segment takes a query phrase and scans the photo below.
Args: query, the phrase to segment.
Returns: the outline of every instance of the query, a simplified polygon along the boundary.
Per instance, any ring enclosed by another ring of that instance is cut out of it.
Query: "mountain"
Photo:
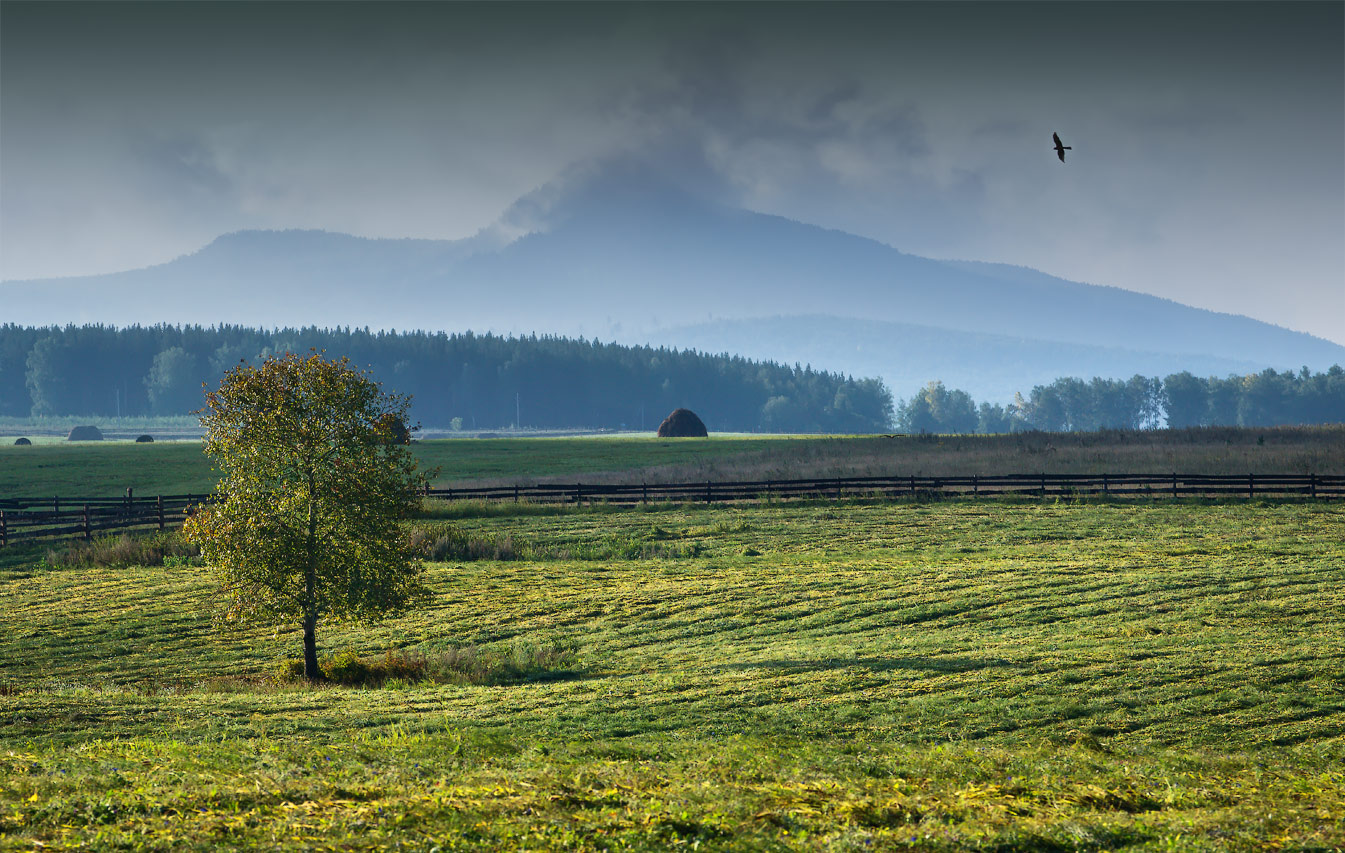
[[[996,264],[940,261],[911,255],[870,239],[733,207],[628,165],[610,165],[574,174],[518,200],[494,225],[467,241],[375,240],[315,231],[241,232],[224,236],[197,252],[154,267],[106,275],[0,284],[4,321],[25,324],[234,323],[266,327],[288,324],[548,333],[659,342],[740,352],[747,341],[759,341],[771,358],[907,381],[909,374],[890,361],[919,366],[923,379],[997,376],[1075,375],[1123,376],[1186,369],[1199,373],[1345,364],[1345,346],[1240,316],[1217,313],[1126,290],[1067,281],[1033,270]],[[906,345],[868,348],[872,358],[855,359],[855,344],[887,337]],[[833,320],[756,323],[748,320],[819,316]],[[996,397],[1025,385],[1021,378]]]
[[[910,324],[819,315],[795,316],[716,321],[654,331],[642,337],[652,344],[691,348],[710,353],[728,352],[756,360],[819,365],[855,376],[880,376],[897,398],[908,397],[931,380],[968,392],[976,401],[1009,403],[1017,391],[1026,395],[1034,385],[1047,385],[1061,376],[1128,378],[1135,374],[1163,377],[1186,369],[1198,376],[1244,375],[1260,371],[1266,366],[1249,360],[1083,345]]]

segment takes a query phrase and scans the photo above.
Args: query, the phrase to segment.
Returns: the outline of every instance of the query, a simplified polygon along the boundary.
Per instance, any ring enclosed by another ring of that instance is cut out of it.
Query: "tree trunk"
[[[304,678],[311,682],[322,681],[324,677],[319,667],[316,648],[315,629],[317,619],[316,613],[306,615],[303,621],[304,645]]]
[[[303,623],[304,632],[305,678],[310,682],[318,682],[324,679],[318,664],[316,648],[315,629],[318,616],[317,608],[316,577],[316,537],[317,521],[315,499],[315,479],[310,468],[308,472],[307,543],[305,577],[305,594],[304,605],[305,613]]]

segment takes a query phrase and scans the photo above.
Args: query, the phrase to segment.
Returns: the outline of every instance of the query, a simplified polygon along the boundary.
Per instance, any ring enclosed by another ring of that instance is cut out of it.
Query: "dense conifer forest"
[[[369,369],[386,389],[413,396],[412,415],[426,426],[489,429],[508,427],[654,429],[671,410],[682,406],[696,411],[713,431],[872,432],[890,429],[893,398],[878,379],[855,379],[802,366],[788,366],[730,356],[560,338],[308,328],[267,331],[236,326],[25,327],[10,324],[0,327],[0,416],[82,415],[97,416],[182,415],[203,406],[202,383],[214,388],[228,368],[275,354],[319,350]]]
[[[261,330],[237,326],[32,327],[0,325],[0,417],[185,415],[203,404],[202,384],[214,387],[230,367],[276,354],[317,350],[351,359],[391,390],[413,396],[413,416],[428,427],[486,430],[516,426],[542,429],[593,428],[653,430],[672,409],[685,406],[700,414],[712,431],[867,433],[899,430],[915,433],[996,433],[1037,430],[1052,432],[1202,426],[1270,426],[1345,422],[1345,370],[1337,365],[1322,373],[1267,370],[1243,376],[1199,377],[1190,373],[1123,379],[1065,377],[1020,394],[1007,406],[975,402],[969,394],[934,381],[897,405],[881,381],[722,354],[603,343],[581,339],[316,328]]]

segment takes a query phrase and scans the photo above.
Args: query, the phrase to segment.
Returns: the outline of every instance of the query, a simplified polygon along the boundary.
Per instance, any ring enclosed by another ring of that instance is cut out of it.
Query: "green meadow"
[[[1345,426],[1280,428],[1220,428],[1067,434],[1028,433],[988,436],[713,436],[707,439],[661,439],[648,435],[554,438],[435,439],[416,443],[412,448],[425,470],[435,471],[434,482],[441,486],[465,483],[514,483],[580,478],[585,482],[744,480],[876,475],[959,476],[1025,473],[1345,474]],[[196,442],[110,442],[44,443],[22,448],[0,441],[0,495],[87,497],[121,496],[129,486],[139,495],[203,493],[212,490],[218,477]]]
[[[0,850],[281,850],[1339,850],[1345,847],[1345,507],[1310,502],[1067,502],[962,500],[932,503],[800,502],[750,506],[550,507],[431,504],[417,523],[426,540],[477,543],[428,566],[436,599],[427,608],[376,625],[319,624],[319,643],[331,660],[530,661],[487,678],[394,678],[378,686],[301,686],[284,676],[301,645],[295,628],[214,626],[210,577],[182,558],[157,567],[62,566],[61,550],[32,551],[0,572]]]
[[[423,470],[436,471],[435,482],[445,483],[486,478],[530,479],[649,467],[694,465],[699,461],[756,452],[777,438],[676,440],[624,436],[615,438],[543,438],[443,439],[415,443],[413,450]],[[197,442],[157,442],[153,444],[79,442],[38,444],[26,447],[0,446],[0,494],[39,495],[117,496],[130,486],[140,495],[208,493],[219,479]]]

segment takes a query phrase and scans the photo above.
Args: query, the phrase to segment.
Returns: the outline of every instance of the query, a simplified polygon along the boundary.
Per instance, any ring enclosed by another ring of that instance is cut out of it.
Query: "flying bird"
[[[1072,146],[1063,146],[1060,138],[1057,133],[1053,132],[1054,146],[1057,154],[1061,162],[1065,162],[1065,156],[1064,152],[1067,150],[1072,150]]]

